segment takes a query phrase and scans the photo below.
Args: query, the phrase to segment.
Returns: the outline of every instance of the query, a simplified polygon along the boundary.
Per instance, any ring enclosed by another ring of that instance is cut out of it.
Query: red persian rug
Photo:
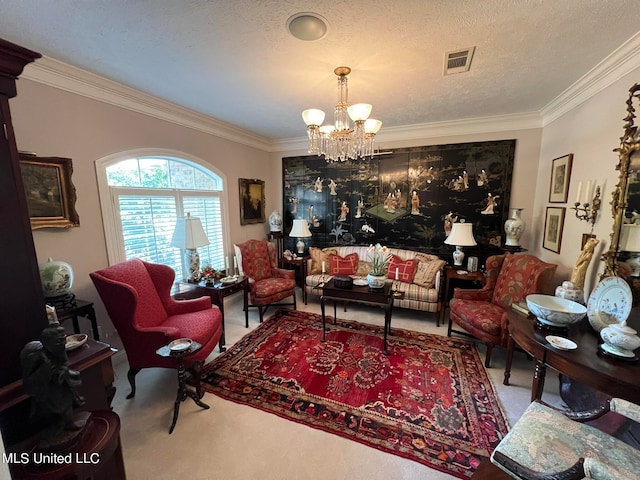
[[[337,325],[329,325],[326,344],[321,342],[322,326],[320,315],[283,309],[279,311],[204,368],[203,385],[206,390],[227,399],[244,404],[416,461],[460,478],[470,477],[482,459],[488,456],[508,430],[494,390],[474,344],[456,339],[393,328],[388,340],[389,356],[383,355],[382,328],[350,321],[338,320]]]

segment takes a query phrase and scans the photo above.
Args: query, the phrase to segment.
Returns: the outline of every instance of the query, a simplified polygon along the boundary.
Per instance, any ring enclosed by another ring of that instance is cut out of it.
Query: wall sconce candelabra
[[[578,187],[578,193],[574,207],[570,207],[575,211],[576,218],[586,221],[591,224],[593,229],[601,203],[600,199],[601,193],[600,186],[596,186],[594,196],[589,203],[590,182],[588,182],[586,195],[584,203],[581,204],[579,200],[581,187],[581,181]]]

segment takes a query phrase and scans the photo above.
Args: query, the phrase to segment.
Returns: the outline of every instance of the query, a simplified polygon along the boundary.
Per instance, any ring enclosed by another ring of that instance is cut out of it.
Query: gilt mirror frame
[[[613,276],[619,276],[618,259],[620,252],[620,236],[628,204],[629,177],[632,156],[640,154],[640,132],[635,124],[636,110],[634,103],[640,102],[640,84],[635,84],[630,88],[628,98],[626,102],[627,108],[627,115],[624,119],[624,133],[620,140],[620,146],[614,150],[619,155],[619,162],[615,169],[620,171],[618,182],[612,194],[611,208],[613,219],[613,229],[611,235],[610,249],[603,256],[605,267],[602,277]]]

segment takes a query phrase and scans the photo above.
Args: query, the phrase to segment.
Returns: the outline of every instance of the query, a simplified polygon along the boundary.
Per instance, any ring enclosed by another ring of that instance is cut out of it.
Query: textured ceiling
[[[305,127],[299,112],[310,107],[322,108],[330,121],[336,94],[334,67],[350,65],[350,101],[373,103],[372,116],[383,120],[383,128],[538,111],[638,32],[637,0],[213,0],[1,0],[0,5],[0,37],[48,56],[274,140],[304,136]],[[293,13],[316,12],[329,21],[328,36],[316,42],[303,42],[292,37],[286,29],[286,21]],[[475,45],[476,49],[470,72],[443,77],[444,52]]]

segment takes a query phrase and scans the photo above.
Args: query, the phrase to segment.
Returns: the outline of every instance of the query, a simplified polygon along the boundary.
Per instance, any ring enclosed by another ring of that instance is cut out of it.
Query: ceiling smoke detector
[[[465,72],[469,71],[472,58],[476,47],[469,47],[467,48],[451,51],[445,53],[444,68],[444,75],[448,75]]]

